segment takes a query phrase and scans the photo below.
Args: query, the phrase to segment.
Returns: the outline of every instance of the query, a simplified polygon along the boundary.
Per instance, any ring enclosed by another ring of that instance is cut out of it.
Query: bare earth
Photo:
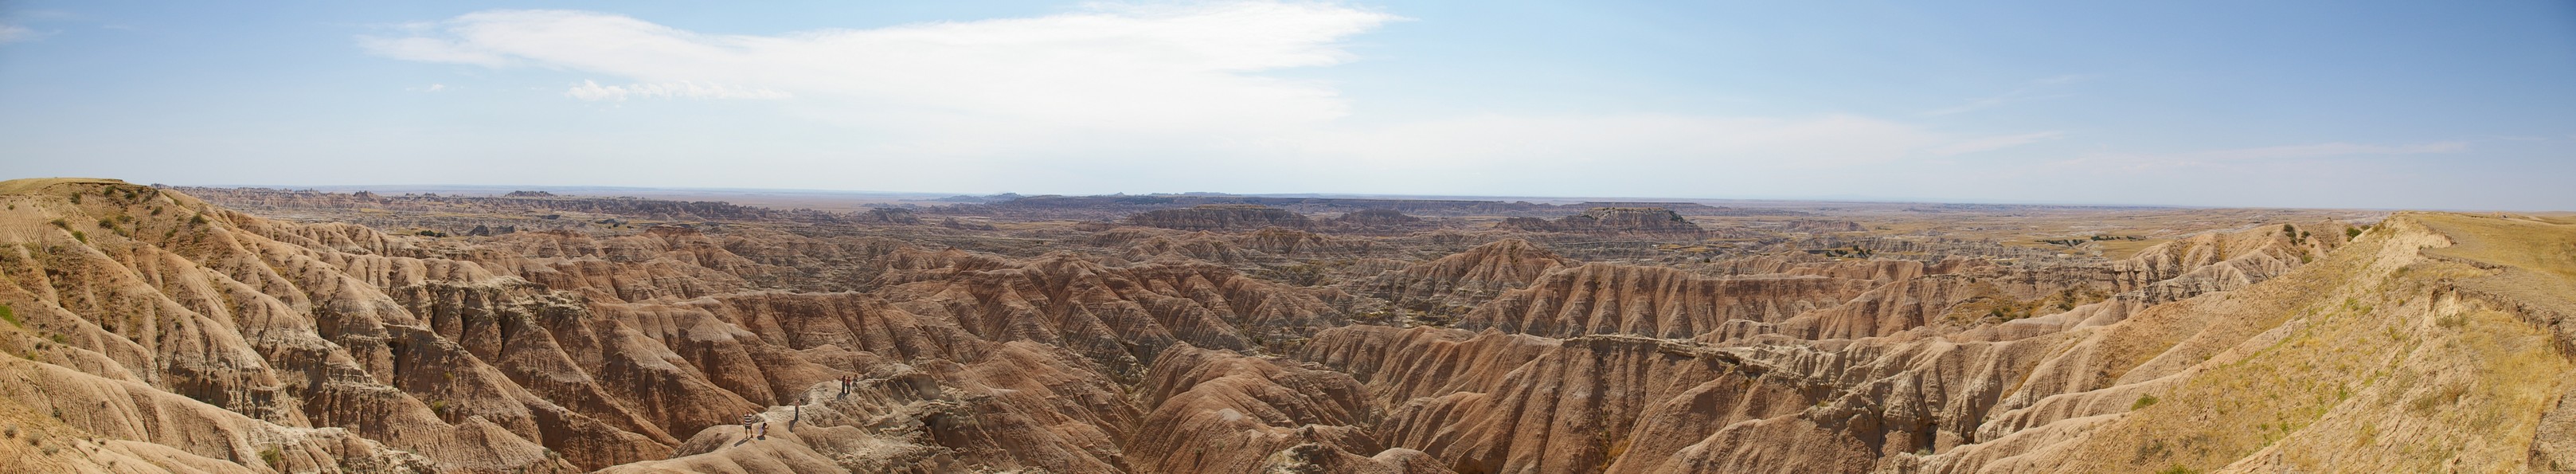
[[[2576,219],[2564,215],[1891,203],[1177,195],[960,197],[755,191],[288,190],[157,187],[88,179],[24,179],[0,186],[0,472],[623,472],[1488,473],[2549,472],[2576,466]]]

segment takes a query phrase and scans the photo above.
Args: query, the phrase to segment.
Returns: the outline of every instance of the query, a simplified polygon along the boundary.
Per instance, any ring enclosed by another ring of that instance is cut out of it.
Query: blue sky
[[[1058,2],[828,2],[713,5],[700,2],[282,2],[266,3],[13,1],[0,4],[0,177],[79,175],[176,184],[443,184],[743,187],[980,193],[1306,192],[1474,195],[1868,199],[2241,206],[2576,210],[2576,2],[1622,2],[1078,3]]]

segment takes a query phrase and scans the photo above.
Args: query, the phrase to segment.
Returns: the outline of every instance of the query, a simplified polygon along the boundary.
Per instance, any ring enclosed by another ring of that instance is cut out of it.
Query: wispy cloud
[[[2338,142],[2210,150],[2157,154],[2101,153],[2058,162],[2062,166],[2097,167],[2112,169],[2136,170],[2162,168],[2207,167],[2267,163],[2297,160],[2330,159],[2461,153],[2470,150],[2470,143],[2463,141],[2443,141],[2422,143],[2391,145]]]
[[[2002,94],[1972,99],[1958,106],[1923,112],[1922,115],[1931,116],[1951,115],[1986,109],[2013,103],[2067,97],[2071,94],[2056,93],[2048,92],[2053,88],[2089,79],[2091,75],[2069,74],[2035,79]]]
[[[10,43],[29,40],[43,36],[48,33],[43,33],[21,26],[0,24],[0,44]]]
[[[720,35],[689,32],[620,15],[561,10],[507,10],[472,13],[426,26],[410,36],[360,38],[361,45],[375,54],[401,59],[503,68],[523,65],[574,70],[634,79],[637,86],[579,86],[565,95],[589,101],[641,96],[781,95],[869,104],[870,108],[940,110],[977,116],[1192,128],[1212,123],[1320,121],[1342,116],[1347,109],[1334,91],[1318,83],[1260,77],[1258,71],[1339,64],[1353,58],[1337,41],[1399,18],[1366,10],[1319,4],[1232,3],[1179,7],[1096,6],[1087,11],[1032,18],[915,24],[864,30],[818,30],[774,36]]]
[[[2366,155],[2404,155],[2454,153],[2469,150],[2469,143],[2460,140],[2402,145],[2376,145],[2339,142],[2216,150],[2174,155],[2186,161],[2236,161],[2317,158]]]
[[[426,86],[406,88],[406,91],[433,93],[445,91],[448,87],[444,84],[434,83]]]
[[[1853,115],[1754,117],[1675,113],[1475,115],[1357,124],[1341,121],[1353,107],[1330,83],[1267,76],[1273,71],[1343,64],[1360,59],[1344,41],[1402,18],[1366,9],[1319,3],[1234,2],[1152,7],[1092,4],[1084,10],[1047,16],[752,35],[701,34],[614,14],[550,10],[499,10],[393,28],[389,34],[358,38],[365,50],[384,57],[508,70],[560,70],[595,76],[560,92],[573,101],[614,101],[652,98],[775,99],[780,116],[840,125],[881,137],[835,152],[873,157],[863,164],[869,173],[921,177],[909,186],[988,190],[1024,179],[1061,189],[1068,175],[1136,183],[1163,177],[1214,186],[1233,180],[1261,185],[1469,192],[1504,183],[1583,183],[1604,188],[1652,184],[1661,188],[1621,191],[1707,194],[1712,179],[1741,179],[1758,170],[1785,170],[1801,176],[1834,176],[1814,170],[1992,150],[2048,139],[2053,133],[1962,139],[1905,122]],[[860,162],[808,159],[798,167],[861,166]],[[1488,176],[1482,179],[1421,180],[1431,175]]]
[[[738,87],[720,84],[702,84],[688,81],[604,86],[586,79],[582,84],[571,87],[563,95],[589,101],[622,101],[633,98],[747,99],[779,99],[792,97],[791,94],[774,90]]]
[[[2050,131],[2045,132],[1977,138],[1944,145],[1930,149],[1928,153],[1937,156],[1950,156],[1996,150],[2024,145],[2062,136],[2062,132]]]

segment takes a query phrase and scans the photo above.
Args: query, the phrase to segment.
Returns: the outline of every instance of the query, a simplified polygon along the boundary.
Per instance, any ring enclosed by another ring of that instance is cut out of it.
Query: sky
[[[2576,210],[2576,2],[2180,1],[2137,2],[1108,2],[173,2],[0,0],[0,178],[83,175],[161,184],[319,186],[425,184],[682,187],[1048,194],[1196,192],[1797,199],[2278,207]]]

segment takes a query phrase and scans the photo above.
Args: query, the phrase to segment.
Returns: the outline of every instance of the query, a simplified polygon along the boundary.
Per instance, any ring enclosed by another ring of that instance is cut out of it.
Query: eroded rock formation
[[[1558,473],[1773,472],[2538,471],[2576,464],[2569,294],[2576,294],[2576,224],[2545,219],[2402,213],[2366,228],[2306,220],[2171,236],[2120,260],[2037,254],[1991,243],[1870,235],[1846,225],[1806,225],[1812,236],[1718,246],[1650,212],[1607,212],[1582,224],[1693,258],[1686,266],[1639,259],[1577,261],[1527,240],[1574,227],[1383,235],[1311,233],[1269,208],[1180,212],[1138,219],[1190,229],[1014,224],[1027,232],[955,226],[822,226],[833,222],[739,215],[720,225],[561,226],[438,237],[343,223],[285,221],[238,212],[181,192],[100,180],[0,181],[0,373],[0,472],[1178,472]],[[419,220],[456,219],[456,206],[658,213],[701,207],[544,196],[460,199],[242,192],[245,202],[314,207],[332,199],[448,206]]]

